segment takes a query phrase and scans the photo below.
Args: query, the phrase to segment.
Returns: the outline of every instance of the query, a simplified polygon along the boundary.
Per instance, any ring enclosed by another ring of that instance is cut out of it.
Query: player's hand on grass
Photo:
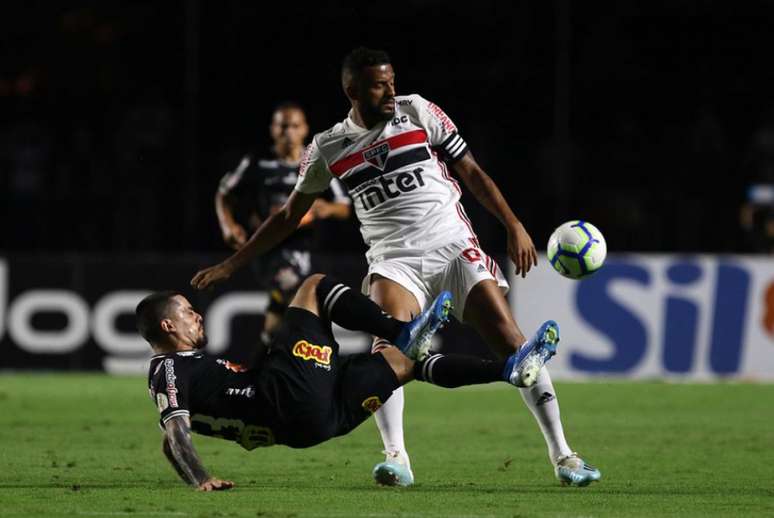
[[[233,270],[226,261],[214,266],[201,270],[195,274],[190,283],[192,287],[201,290],[227,279],[232,275]]]
[[[228,246],[236,250],[240,249],[246,242],[248,238],[247,233],[243,226],[236,224],[238,225],[227,226],[223,228],[223,239]]]
[[[516,226],[508,230],[508,254],[515,267],[515,274],[525,277],[530,268],[537,265],[537,253],[533,241],[526,230],[520,222]]]
[[[211,478],[198,486],[196,490],[205,492],[214,491],[219,491],[226,490],[230,489],[234,487],[234,483],[231,481],[222,480],[215,478]]]

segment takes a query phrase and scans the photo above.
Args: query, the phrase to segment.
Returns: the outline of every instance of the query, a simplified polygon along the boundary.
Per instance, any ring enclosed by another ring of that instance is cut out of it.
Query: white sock
[[[403,425],[404,392],[402,386],[394,391],[392,395],[374,415],[384,446],[386,452],[397,455],[400,461],[410,468],[410,461],[404,444]]]
[[[553,466],[559,456],[568,455],[572,452],[565,438],[561,421],[559,405],[556,395],[548,370],[544,367],[539,372],[536,383],[530,387],[519,389],[523,399],[535,418],[542,432],[548,448],[548,455]]]

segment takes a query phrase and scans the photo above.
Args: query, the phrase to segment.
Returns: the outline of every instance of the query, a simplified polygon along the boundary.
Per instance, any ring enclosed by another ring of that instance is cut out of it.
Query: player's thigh
[[[443,274],[441,289],[446,289],[452,292],[455,317],[473,326],[492,350],[499,356],[504,357],[510,354],[523,343],[524,338],[513,317],[505,296],[508,286],[507,281],[495,261],[478,247],[471,247],[460,250],[457,256],[449,264]]]
[[[338,435],[343,435],[356,427],[382,406],[396,389],[402,385],[395,372],[383,354],[358,354],[345,357],[345,363],[342,364],[339,376],[339,387],[337,400],[340,419],[340,429]]]
[[[419,302],[414,294],[408,289],[394,280],[384,277],[379,274],[372,275],[369,295],[382,309],[395,318],[408,321],[421,311]]]
[[[308,310],[300,307],[290,307],[286,313],[272,343],[272,351],[269,360],[271,369],[283,373],[282,380],[290,380],[288,394],[294,405],[303,405],[320,399],[329,400],[333,393],[341,358],[338,354],[339,347],[327,322]]]
[[[429,292],[421,276],[421,258],[408,257],[388,260],[373,264],[369,268],[368,274],[364,280],[363,291],[386,312],[395,318],[403,320],[409,320],[419,313],[428,300]]]

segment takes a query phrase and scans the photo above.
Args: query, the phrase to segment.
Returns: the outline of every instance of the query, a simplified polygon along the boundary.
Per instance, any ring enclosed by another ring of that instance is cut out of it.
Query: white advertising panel
[[[564,278],[554,271],[543,256],[538,267],[523,278],[510,275],[512,289],[509,295],[516,318],[526,335],[547,319],[559,322],[561,333],[560,352],[551,362],[550,369],[555,379],[615,377],[704,381],[728,378],[774,382],[774,259],[762,256],[737,256],[632,254],[610,256],[601,270],[590,277],[577,281]]]

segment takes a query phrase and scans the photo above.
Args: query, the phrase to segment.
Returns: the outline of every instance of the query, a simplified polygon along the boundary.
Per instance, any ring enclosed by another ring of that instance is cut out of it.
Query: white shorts
[[[465,302],[470,291],[475,285],[484,280],[495,280],[504,293],[508,293],[509,285],[501,270],[493,259],[468,240],[462,240],[421,255],[384,258],[369,265],[368,273],[362,283],[362,293],[369,294],[372,275],[377,274],[393,281],[410,291],[416,299],[420,307],[424,309],[443,290],[449,290],[453,297],[453,314],[458,320],[463,321]]]

